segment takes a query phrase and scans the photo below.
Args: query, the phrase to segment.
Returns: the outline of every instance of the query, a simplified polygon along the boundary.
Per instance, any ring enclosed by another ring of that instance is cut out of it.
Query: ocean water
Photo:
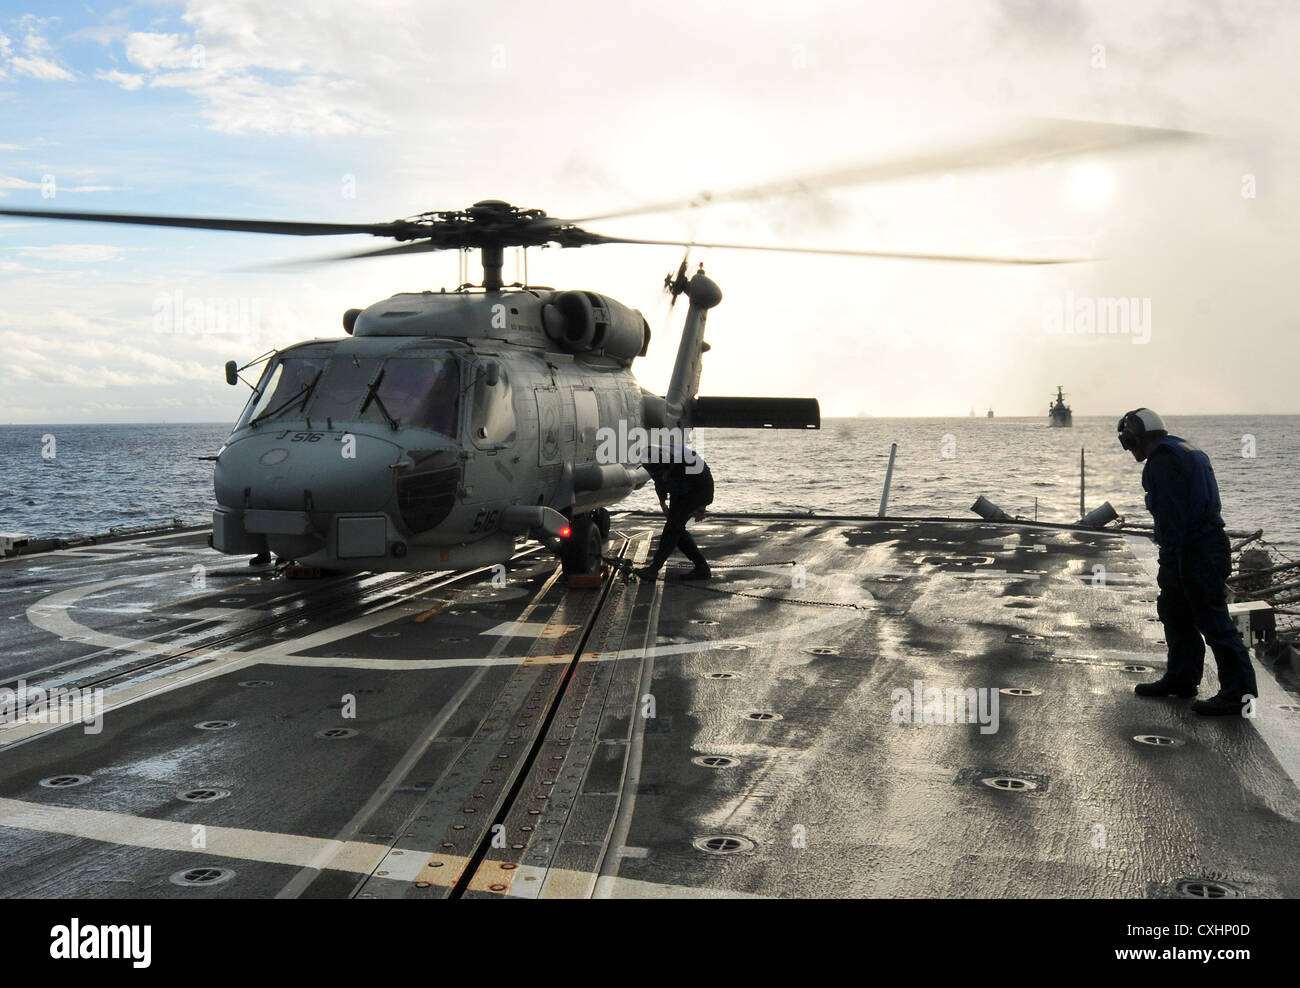
[[[157,524],[166,525],[176,519],[189,524],[210,522],[213,503],[212,464],[197,457],[216,454],[230,430],[229,424],[0,426],[0,531],[17,531],[33,537],[61,537],[103,533],[112,528]]]
[[[889,514],[974,518],[968,508],[982,494],[1012,515],[1066,523],[1079,517],[1079,449],[1085,450],[1085,501],[1089,511],[1107,500],[1127,519],[1148,525],[1140,483],[1141,467],[1115,441],[1115,418],[1077,418],[1073,429],[1049,429],[1044,418],[828,419],[820,431],[700,430],[695,444],[715,474],[715,510],[876,514],[892,441],[899,443],[888,505]],[[34,537],[86,535],[147,524],[208,523],[212,506],[212,464],[197,457],[214,454],[228,434],[229,424],[0,426],[0,531],[19,531]],[[1214,462],[1229,530],[1264,529],[1266,538],[1293,556],[1300,556],[1300,518],[1296,503],[1300,474],[1300,416],[1207,416],[1169,419],[1170,430],[1204,448]],[[627,507],[655,508],[654,496],[647,487],[624,502]]]

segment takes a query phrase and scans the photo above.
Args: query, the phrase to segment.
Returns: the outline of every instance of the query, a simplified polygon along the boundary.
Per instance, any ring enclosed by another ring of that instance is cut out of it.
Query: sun
[[[1110,200],[1114,184],[1113,175],[1110,169],[1102,165],[1086,164],[1075,167],[1070,173],[1068,189],[1068,198],[1075,206],[1086,209],[1098,209],[1106,205]]]

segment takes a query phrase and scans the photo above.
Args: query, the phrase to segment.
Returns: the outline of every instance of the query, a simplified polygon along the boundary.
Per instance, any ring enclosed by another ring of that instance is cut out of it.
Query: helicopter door
[[[535,392],[538,416],[538,466],[550,466],[562,461],[562,419],[559,392],[554,388],[538,388]]]

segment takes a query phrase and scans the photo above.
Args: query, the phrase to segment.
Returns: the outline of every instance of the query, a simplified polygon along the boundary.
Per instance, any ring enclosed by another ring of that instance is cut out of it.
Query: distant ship
[[[1064,402],[1064,396],[1062,387],[1058,385],[1058,392],[1054,402],[1049,407],[1049,424],[1053,427],[1072,427],[1072,411]]]
[[[994,413],[992,409],[990,407],[988,411],[986,417],[990,419],[994,417]]]
[[[972,406],[969,413],[969,417],[976,417],[977,414],[974,406]]]

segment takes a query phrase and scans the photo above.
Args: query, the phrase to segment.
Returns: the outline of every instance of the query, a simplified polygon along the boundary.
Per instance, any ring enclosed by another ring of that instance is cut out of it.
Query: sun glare
[[[1089,164],[1078,166],[1071,171],[1068,192],[1070,201],[1079,208],[1096,209],[1103,207],[1109,202],[1113,188],[1113,175],[1109,168],[1101,165]]]

